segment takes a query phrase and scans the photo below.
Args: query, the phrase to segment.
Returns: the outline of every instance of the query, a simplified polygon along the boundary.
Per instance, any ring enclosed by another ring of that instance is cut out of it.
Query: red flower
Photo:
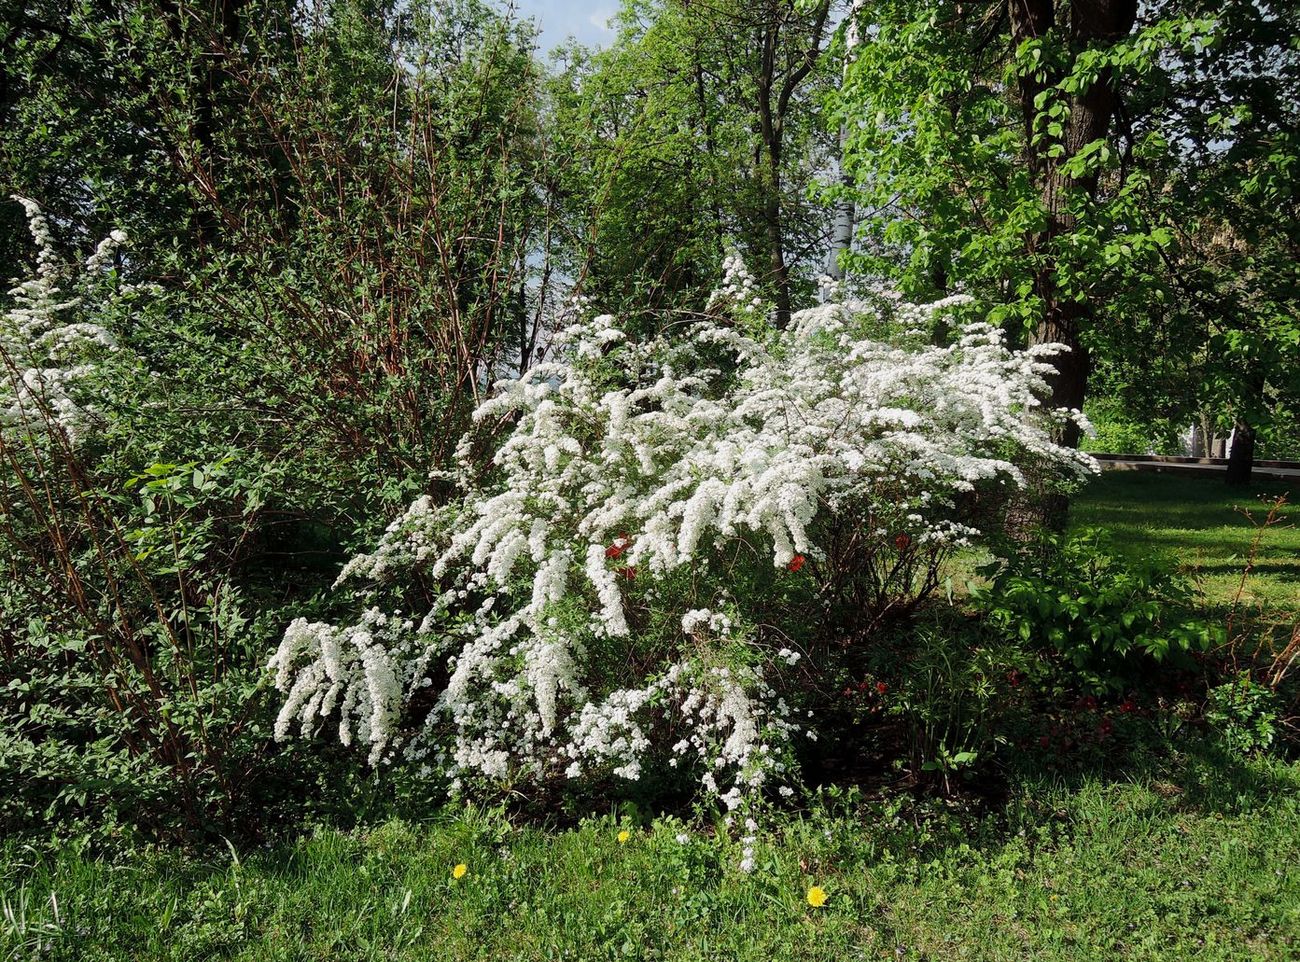
[[[1044,735],[1040,737],[1039,742],[1040,747],[1045,749],[1050,746],[1050,739],[1048,735]]]
[[[854,695],[854,691],[852,687],[846,686],[842,692],[842,696],[846,698],[852,697]]]
[[[605,551],[606,558],[615,559],[619,557],[624,552],[624,546],[616,543],[609,546]]]
[[[1126,714],[1136,711],[1136,706],[1131,698],[1126,698],[1125,701],[1120,704],[1119,711]]]
[[[1019,687],[1023,682],[1025,677],[1024,673],[1018,670],[1013,670],[1008,672],[1006,677],[1012,687]]]
[[[894,547],[900,552],[907,550],[911,543],[910,535],[905,534],[899,534],[894,540]]]
[[[1105,738],[1112,734],[1114,727],[1113,722],[1108,718],[1102,720],[1097,727],[1097,732],[1100,737]]]
[[[889,690],[889,685],[881,680],[875,686],[877,694],[884,696]]]
[[[796,554],[787,565],[787,569],[791,572],[798,572],[803,566],[806,560],[804,556],[800,554]]]

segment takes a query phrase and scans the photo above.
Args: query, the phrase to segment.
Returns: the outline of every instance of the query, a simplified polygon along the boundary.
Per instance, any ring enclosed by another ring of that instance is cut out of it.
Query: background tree
[[[811,188],[826,168],[828,142],[819,103],[837,73],[825,56],[831,13],[826,1],[801,14],[789,0],[701,5],[670,0],[631,0],[618,15],[619,36],[609,49],[596,53],[568,50],[557,86],[556,126],[569,141],[568,153],[581,158],[565,188],[572,234],[578,239],[575,270],[586,270],[585,291],[607,307],[690,303],[688,292],[702,304],[727,246],[735,245],[773,294],[779,323],[785,323],[796,291],[808,292],[824,257],[828,215],[824,205],[810,199]]]
[[[101,415],[84,444],[70,445],[54,423],[0,424],[0,642],[15,685],[1,705],[7,772],[21,788],[0,814],[5,825],[55,810],[74,820],[103,805],[154,830],[228,831],[265,822],[249,815],[248,800],[308,799],[300,779],[332,781],[319,766],[297,764],[271,746],[262,674],[272,637],[333,578],[341,552],[373,537],[414,494],[438,492],[429,472],[445,465],[475,403],[503,365],[513,364],[539,308],[534,282],[545,264],[546,144],[540,133],[540,85],[531,29],[472,0],[417,14],[346,1],[294,13],[271,3],[245,3],[234,20],[204,7],[75,6],[52,26],[22,21],[20,72],[6,108],[21,128],[6,144],[5,186],[51,200],[52,249],[72,263],[86,258],[88,231],[122,217],[133,243],[95,260],[103,283],[70,305],[65,319],[92,323],[116,349],[85,386]],[[9,387],[43,362],[12,337],[0,344],[0,373]],[[15,237],[11,255],[29,278],[41,246]],[[0,323],[22,330],[25,306],[11,297],[0,303]]]
[[[1149,361],[1178,366],[1178,357],[1219,356],[1229,343],[1261,342],[1243,332],[1261,325],[1199,285],[1205,296],[1188,300],[1189,268],[1215,232],[1211,223],[1240,222],[1242,201],[1261,204],[1239,248],[1255,267],[1217,275],[1251,287],[1252,318],[1286,316],[1272,307],[1291,284],[1259,260],[1281,263],[1265,251],[1289,231],[1288,201],[1295,111],[1283,105],[1294,83],[1294,12],[1241,4],[1225,8],[1182,2],[1150,6],[1105,2],[982,4],[910,1],[863,6],[854,25],[865,41],[855,49],[837,113],[848,129],[845,163],[857,184],[864,214],[860,250],[852,260],[859,270],[894,276],[915,293],[941,293],[958,277],[991,307],[992,316],[1027,341],[1059,341],[1072,349],[1059,359],[1052,402],[1083,407],[1094,369],[1139,371]],[[1228,394],[1248,395],[1248,386],[1230,363],[1214,369],[1237,384]],[[1189,394],[1162,380],[1169,396]]]

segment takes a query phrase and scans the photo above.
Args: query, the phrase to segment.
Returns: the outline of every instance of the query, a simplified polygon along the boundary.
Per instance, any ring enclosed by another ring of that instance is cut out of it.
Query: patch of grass
[[[1188,759],[1171,781],[1143,776],[1118,784],[1088,778],[1072,787],[1023,784],[1006,810],[976,818],[939,815],[917,822],[897,804],[846,805],[824,798],[781,820],[779,833],[760,833],[753,874],[739,871],[739,844],[724,831],[666,820],[643,825],[601,817],[564,832],[514,827],[501,814],[463,809],[426,824],[393,822],[365,832],[322,831],[281,848],[195,858],[164,851],[113,864],[69,851],[48,860],[13,847],[3,850],[3,892],[11,917],[0,924],[0,950],[15,958],[98,960],[310,960],[543,959],[800,960],[854,959],[1225,960],[1295,958],[1300,946],[1300,767],[1269,760],[1200,766]],[[822,886],[830,897],[821,909],[807,904],[809,886]],[[462,879],[452,877],[458,862],[469,867]]]
[[[1248,581],[1243,599],[1246,604],[1270,609],[1284,619],[1300,613],[1300,502],[1300,486],[1281,482],[1262,482],[1245,489],[1229,487],[1218,479],[1140,472],[1108,471],[1096,479],[1074,500],[1071,521],[1077,527],[1099,527],[1110,531],[1116,550],[1137,557],[1155,554],[1181,566],[1200,581],[1210,605],[1227,605],[1233,600],[1256,528],[1238,509],[1249,509],[1260,522],[1268,512],[1265,502],[1290,491],[1292,503],[1284,509],[1285,523],[1271,528],[1264,534],[1255,570]]]

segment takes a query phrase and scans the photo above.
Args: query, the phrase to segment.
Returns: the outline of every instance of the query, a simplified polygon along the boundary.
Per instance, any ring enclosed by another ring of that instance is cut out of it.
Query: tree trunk
[[[1229,485],[1246,485],[1250,483],[1253,466],[1257,424],[1260,412],[1264,409],[1266,382],[1260,368],[1257,366],[1245,372],[1243,391],[1235,418],[1234,429],[1225,479]]]
[[[1090,365],[1083,339],[1092,317],[1092,305],[1072,291],[1061,291],[1056,258],[1061,240],[1077,228],[1073,201],[1097,196],[1098,172],[1094,169],[1077,178],[1067,175],[1064,165],[1089,144],[1108,137],[1118,101],[1110,73],[1103,70],[1091,84],[1069,99],[1069,113],[1058,136],[1047,136],[1036,126],[1041,108],[1039,96],[1051,96],[1051,89],[1064,78],[1064,69],[1040,73],[1025,73],[1018,78],[1026,167],[1041,196],[1046,218],[1043,229],[1026,240],[1026,252],[1040,262],[1033,286],[1044,308],[1041,319],[1031,334],[1031,344],[1058,343],[1069,349],[1053,358],[1055,374],[1050,380],[1050,406],[1081,411],[1086,397]],[[1136,0],[1076,0],[1059,10],[1053,0],[1008,0],[1007,8],[1013,50],[1028,41],[1045,38],[1054,31],[1065,31],[1072,59],[1091,48],[1112,44],[1132,31],[1136,18]],[[1048,479],[1030,485],[1022,502],[1009,511],[1008,525],[1025,533],[1039,527],[1062,532],[1068,521],[1069,500]],[[1080,429],[1071,421],[1057,427],[1055,441],[1073,447],[1079,445]],[[1067,25],[1055,22],[1063,10],[1068,18]]]
[[[821,53],[821,44],[830,8],[830,0],[822,0],[811,14],[808,46],[792,63],[778,64],[781,57],[781,31],[790,25],[794,7],[781,2],[767,9],[759,40],[760,62],[757,80],[757,104],[763,159],[756,155],[756,166],[766,165],[766,170],[760,173],[765,191],[763,218],[769,257],[769,277],[775,289],[775,323],[781,329],[789,325],[792,308],[789,269],[784,257],[784,237],[781,170],[785,124],[795,92],[812,69]]]
[[[1233,441],[1229,455],[1225,478],[1227,485],[1248,485],[1251,481],[1256,435],[1255,428],[1239,415],[1235,421]]]
[[[785,262],[783,249],[784,237],[778,186],[773,185],[765,206],[767,236],[769,251],[769,275],[774,286],[775,308],[775,322],[777,327],[783,329],[788,326],[792,311],[792,305],[788,267]]]
[[[776,326],[783,329],[788,325],[791,314],[791,301],[788,269],[784,259],[784,239],[781,205],[781,169],[784,117],[780,111],[780,101],[775,92],[779,26],[772,26],[763,32],[758,87],[759,126],[762,145],[761,159],[756,157],[762,168],[760,175],[765,195],[763,202],[763,223],[768,251],[768,278],[774,287]]]
[[[1049,401],[1053,406],[1081,410],[1086,396],[1090,365],[1082,337],[1091,319],[1092,307],[1069,292],[1063,297],[1058,289],[1054,249],[1058,240],[1076,228],[1071,202],[1077,196],[1095,197],[1099,181],[1096,170],[1074,179],[1064,172],[1064,165],[1088,144],[1108,137],[1118,101],[1111,75],[1103,71],[1092,84],[1070,99],[1070,111],[1059,138],[1042,137],[1035,143],[1035,124],[1039,109],[1036,99],[1060,80],[1061,76],[1022,75],[1019,86],[1028,168],[1039,189],[1047,217],[1044,230],[1028,240],[1028,251],[1044,260],[1034,284],[1044,306],[1043,318],[1031,336],[1032,343],[1061,343],[1070,350],[1053,360],[1057,371]],[[1068,7],[1068,38],[1074,56],[1091,47],[1113,43],[1131,31],[1136,18],[1136,0],[1076,0]],[[1055,27],[1057,11],[1053,0],[1009,0],[1008,9],[1013,46],[1044,36]],[[1063,427],[1057,440],[1070,446],[1078,446],[1079,428],[1072,424]]]
[[[836,203],[831,242],[826,273],[833,281],[842,281],[844,273],[841,261],[842,255],[850,249],[853,234],[855,207],[851,192],[852,178],[844,169],[842,159],[847,133],[846,127],[842,124],[839,131],[839,155],[836,159],[838,179],[844,192]]]

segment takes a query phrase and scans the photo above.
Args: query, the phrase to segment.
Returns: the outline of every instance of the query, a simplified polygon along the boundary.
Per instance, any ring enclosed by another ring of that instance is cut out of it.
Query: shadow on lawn
[[[1300,791],[1300,773],[1281,758],[1244,758],[1226,750],[1210,737],[1198,734],[1168,753],[1155,752],[1148,746],[1137,746],[1104,762],[1082,763],[1051,772],[1022,769],[1011,776],[1011,789],[1032,792],[1050,787],[1058,792],[1077,792],[1086,786],[1129,785],[1145,786],[1176,809],[1209,814],[1240,815]]]
[[[1275,581],[1300,582],[1300,551],[1276,551],[1272,553],[1293,557],[1293,561],[1267,562],[1258,563],[1252,568],[1251,577],[1263,577]],[[1193,566],[1192,573],[1207,576],[1237,576],[1241,574],[1242,564],[1240,560],[1233,560],[1214,563],[1200,563]]]

